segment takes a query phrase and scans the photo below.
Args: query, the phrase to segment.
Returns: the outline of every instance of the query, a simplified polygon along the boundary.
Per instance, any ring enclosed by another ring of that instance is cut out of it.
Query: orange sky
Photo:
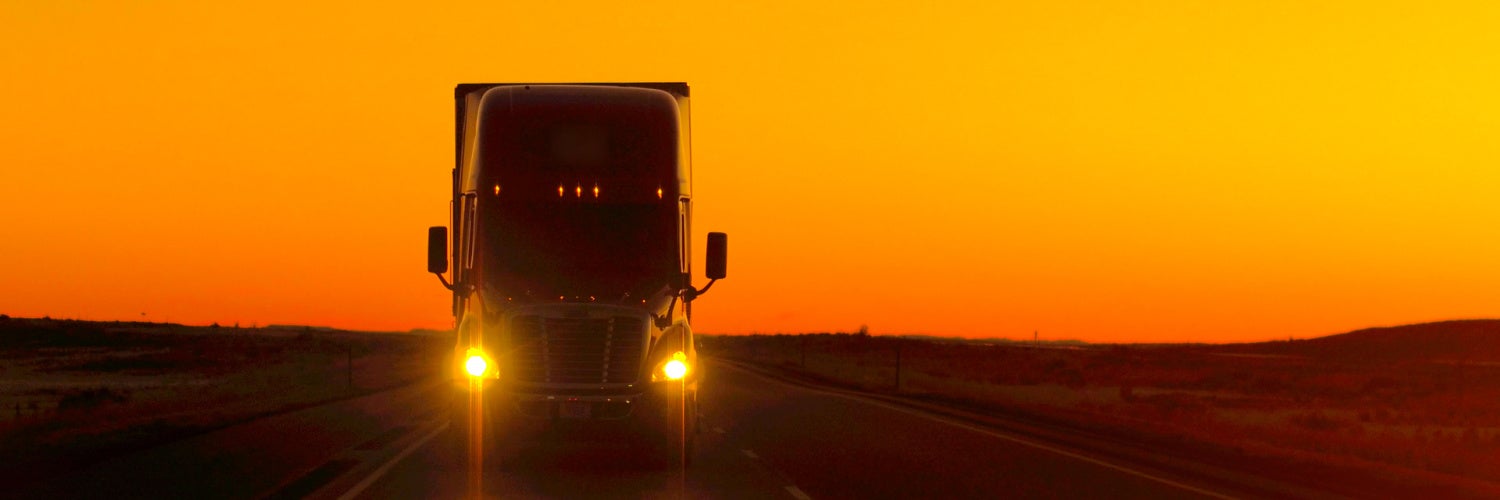
[[[606,2],[488,2],[430,8],[425,2],[308,7],[301,2],[6,2],[0,10],[0,311],[11,315],[219,323],[297,323],[375,330],[448,326],[448,296],[424,267],[426,226],[446,223],[453,84],[483,81],[688,81],[693,88],[696,230],[731,233],[730,277],[696,305],[697,330],[712,332],[848,331],[867,323],[875,333],[1062,338],[1096,341],[1226,341],[1315,336],[1366,326],[1500,315],[1500,49],[1500,9],[1495,2],[1252,1],[1132,2],[990,2],[932,7],[845,2]]]

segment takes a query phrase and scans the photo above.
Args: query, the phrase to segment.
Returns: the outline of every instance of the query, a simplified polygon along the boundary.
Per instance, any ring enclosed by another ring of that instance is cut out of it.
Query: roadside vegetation
[[[1500,321],[1475,320],[1367,330],[1316,339],[1228,345],[1095,345],[889,337],[849,334],[716,336],[703,339],[705,353],[847,387],[1005,413],[1026,415],[1190,445],[1209,445],[1230,454],[1285,459],[1295,462],[1393,470],[1433,478],[1500,483]]]
[[[418,381],[436,374],[437,361],[451,344],[451,338],[436,332],[375,334],[300,327],[248,328],[124,322],[92,322],[43,319],[0,318],[0,464],[0,480],[10,484],[35,480],[135,450],[250,419],[365,394]]]

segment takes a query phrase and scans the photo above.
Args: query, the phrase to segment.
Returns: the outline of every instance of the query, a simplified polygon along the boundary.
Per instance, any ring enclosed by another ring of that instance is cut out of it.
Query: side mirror
[[[448,269],[447,228],[444,226],[429,227],[428,234],[428,265],[427,263],[428,272],[439,274],[446,273]]]
[[[711,280],[723,279],[726,275],[727,245],[727,234],[720,232],[708,232],[707,247],[706,277]]]

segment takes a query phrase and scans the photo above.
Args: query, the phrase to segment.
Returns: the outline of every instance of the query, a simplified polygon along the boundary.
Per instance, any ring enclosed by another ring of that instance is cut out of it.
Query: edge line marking
[[[379,467],[363,480],[338,497],[338,500],[352,500],[391,470],[395,465],[403,460],[448,427],[449,423],[445,422],[408,446],[395,456]]]
[[[728,366],[735,370],[787,386],[872,405],[938,422],[1034,448],[1047,451],[1125,473],[1215,498],[1230,500],[1235,498],[1224,494],[1210,491],[1084,455],[1030,440],[1008,435],[996,430],[988,429],[950,419],[914,409],[906,408],[873,399],[807,386],[790,384],[729,363],[719,362],[719,366]]]

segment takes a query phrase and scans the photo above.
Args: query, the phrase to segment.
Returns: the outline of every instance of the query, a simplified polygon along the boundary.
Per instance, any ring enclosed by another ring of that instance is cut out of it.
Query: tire
[[[687,428],[684,431],[685,442],[683,448],[683,463],[686,467],[691,465],[696,451],[696,445],[700,428],[699,416],[696,398],[696,393],[694,393],[687,406],[684,421]]]
[[[648,449],[651,461],[666,469],[678,469],[691,466],[695,454],[698,428],[698,421],[696,399],[691,398],[685,408],[681,426],[669,414],[663,423],[653,433]]]
[[[470,410],[469,392],[456,390],[450,404],[449,427],[446,432],[446,445],[448,452],[453,458],[452,463],[466,468],[477,457],[483,469],[513,468],[519,461],[522,438],[513,434],[515,422],[503,415],[498,415],[499,409],[491,405],[478,416],[481,420],[479,430],[472,427],[472,420],[475,416]],[[477,430],[482,436],[478,442],[471,442],[471,434]]]

